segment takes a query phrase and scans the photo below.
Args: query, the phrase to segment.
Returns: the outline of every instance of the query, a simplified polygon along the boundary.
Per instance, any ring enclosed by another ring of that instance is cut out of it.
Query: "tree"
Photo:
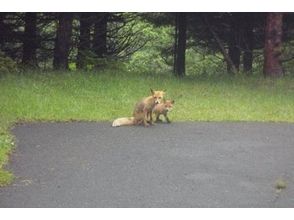
[[[268,13],[266,18],[265,35],[264,57],[264,67],[263,72],[265,77],[267,76],[278,77],[283,75],[283,71],[281,63],[282,38],[283,13]]]
[[[232,72],[237,72],[241,65],[243,64],[243,70],[246,72],[250,72],[252,68],[252,63],[254,58],[264,46],[265,13],[237,13],[189,13],[188,33],[190,37],[189,46],[202,50],[204,49],[208,53],[213,54],[222,53],[223,57],[228,69]],[[290,20],[287,24],[291,24]],[[293,35],[289,37],[293,39]]]
[[[186,43],[187,33],[186,35],[187,25],[187,14],[182,12],[178,13],[176,13],[176,17],[175,34],[175,43],[174,62],[174,72],[176,75],[181,77],[185,75],[185,59]]]
[[[73,15],[72,13],[59,13],[58,21],[58,25],[55,44],[53,65],[54,69],[68,69],[68,59],[69,51],[71,44],[72,27]]]
[[[107,52],[107,40],[106,42],[107,36],[107,27],[108,17],[108,13],[96,13],[95,19],[94,30],[93,49],[99,59],[105,56]]]
[[[23,49],[22,64],[33,67],[36,67],[37,65],[36,51],[38,46],[37,41],[37,33],[36,29],[37,19],[37,13],[26,13],[24,18],[25,22],[25,30],[23,38]]]
[[[23,32],[25,24],[24,23],[24,13],[16,12],[18,13],[7,12],[5,13],[0,13],[1,14],[0,19],[0,29],[1,33],[0,42],[1,49],[5,54],[7,56],[13,59],[14,61],[19,62],[22,60],[23,42],[23,38],[24,34]]]
[[[240,63],[241,47],[241,31],[240,20],[242,19],[242,15],[238,13],[234,13],[231,15],[230,24],[230,32],[228,46],[229,46],[228,50],[228,54],[232,62],[228,62],[227,65],[228,72],[240,71],[239,70]]]
[[[5,34],[6,30],[5,25],[3,21],[4,21],[5,15],[4,13],[0,13],[0,34],[1,32],[0,37],[0,45],[2,45],[4,41],[5,37]]]
[[[92,18],[92,14],[90,13],[81,13],[80,16],[80,32],[78,48],[77,61],[77,68],[84,68],[86,63],[86,58],[87,54],[90,50],[91,44],[90,46],[91,38],[91,32]]]
[[[225,47],[225,45],[221,39],[218,33],[214,30],[213,26],[208,20],[207,16],[204,14],[203,16],[202,14],[203,23],[207,24],[206,25],[206,26],[213,37],[214,41],[215,39],[216,44],[219,48],[223,56],[225,61],[227,64],[228,69],[230,70],[229,73],[235,73],[238,71],[235,66],[235,65]]]
[[[253,26],[253,22],[254,16],[251,14],[246,13],[243,18],[244,18],[242,29],[243,43],[243,71],[247,73],[248,74],[250,74],[252,70],[253,56],[254,41]]]

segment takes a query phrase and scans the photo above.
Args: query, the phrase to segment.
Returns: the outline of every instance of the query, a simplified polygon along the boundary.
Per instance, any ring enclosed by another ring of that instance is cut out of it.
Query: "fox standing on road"
[[[148,126],[153,123],[152,120],[152,111],[155,105],[160,104],[162,101],[165,94],[165,92],[163,91],[154,91],[150,88],[151,94],[151,96],[146,97],[137,103],[136,104],[133,113],[133,117],[119,118],[115,120],[114,121],[112,125],[114,127],[116,127],[126,125],[138,125],[143,124],[144,126]]]
[[[174,100],[165,100],[165,101],[159,104],[155,105],[155,107],[153,109],[153,113],[155,114],[156,118],[155,122],[158,122],[163,121],[159,119],[160,115],[163,115],[164,116],[167,123],[170,123],[170,121],[168,117],[167,118],[167,113],[172,110],[174,102]]]

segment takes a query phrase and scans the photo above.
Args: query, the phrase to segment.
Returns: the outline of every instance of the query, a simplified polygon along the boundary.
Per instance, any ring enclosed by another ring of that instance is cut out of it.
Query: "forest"
[[[19,71],[27,69],[58,70],[97,70],[112,66],[116,66],[130,72],[145,72],[173,74],[180,77],[192,75],[209,75],[224,74],[235,75],[239,73],[246,75],[262,75],[266,77],[280,77],[294,74],[291,70],[294,63],[293,43],[294,35],[294,13],[183,13],[161,13],[157,12],[149,13],[113,13],[109,12],[85,13],[43,13],[32,12],[26,13],[16,13],[6,12],[0,14],[0,73]]]

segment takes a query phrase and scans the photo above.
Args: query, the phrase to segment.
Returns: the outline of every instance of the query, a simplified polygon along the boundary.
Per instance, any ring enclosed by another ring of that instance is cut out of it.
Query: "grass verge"
[[[13,180],[14,176],[8,171],[4,170],[4,166],[7,164],[9,155],[14,146],[13,136],[9,133],[9,129],[13,122],[2,117],[0,117],[0,187],[3,186],[10,184]]]
[[[130,116],[135,102],[142,97],[149,95],[149,89],[166,89],[168,98],[176,99],[174,110],[170,114],[170,118],[174,121],[251,121],[294,122],[294,78],[289,77],[275,80],[253,77],[249,78],[241,76],[235,77],[222,76],[204,77],[188,77],[181,79],[168,75],[130,73],[118,70],[106,70],[97,72],[31,72],[14,75],[8,75],[0,77],[0,186],[10,183],[14,177],[4,169],[13,145],[13,138],[10,133],[9,129],[16,121],[69,121],[74,120],[97,121],[111,121],[117,117]]]

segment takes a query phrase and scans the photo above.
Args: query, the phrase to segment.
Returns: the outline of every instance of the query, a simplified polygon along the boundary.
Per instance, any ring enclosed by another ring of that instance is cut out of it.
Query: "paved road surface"
[[[160,124],[149,128],[139,127],[130,127],[112,128],[109,123],[97,123],[76,122],[72,123],[39,123],[18,125],[13,131],[18,140],[18,146],[12,157],[9,169],[13,170],[17,178],[13,185],[0,189],[0,207],[294,207],[294,124],[277,123],[184,123]],[[280,178],[287,182],[287,187],[278,193],[275,188],[275,181]]]

